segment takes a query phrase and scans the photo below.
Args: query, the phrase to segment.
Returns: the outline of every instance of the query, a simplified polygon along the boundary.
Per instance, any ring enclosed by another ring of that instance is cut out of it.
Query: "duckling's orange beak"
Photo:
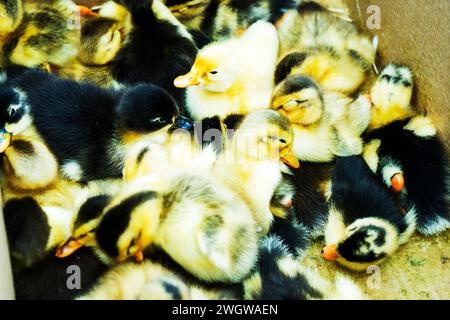
[[[332,261],[336,260],[339,256],[339,255],[337,250],[338,246],[337,244],[330,244],[332,245],[328,245],[323,248],[321,254],[322,257],[327,260]]]
[[[140,250],[138,251],[133,255],[135,259],[136,262],[142,262],[144,259],[144,255],[142,251],[143,250]]]
[[[184,75],[177,77],[174,81],[174,86],[178,88],[186,88],[192,86],[199,85],[199,83],[197,75],[193,72],[192,71]]]
[[[404,176],[400,173],[395,173],[391,178],[391,186],[392,190],[396,193],[400,192],[404,189],[405,183]]]
[[[281,156],[281,161],[291,167],[296,169],[300,167],[300,165],[299,161],[295,155],[292,151],[293,150],[289,150],[286,154]]]
[[[77,240],[73,238],[69,238],[66,242],[62,243],[56,250],[55,256],[59,258],[64,258],[69,256],[83,246],[83,244]]]
[[[76,6],[78,7],[80,14],[80,16],[98,16],[98,14],[86,6],[80,5]]]

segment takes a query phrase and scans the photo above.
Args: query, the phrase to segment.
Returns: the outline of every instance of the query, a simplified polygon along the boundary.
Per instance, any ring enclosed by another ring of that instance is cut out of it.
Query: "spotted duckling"
[[[75,4],[70,0],[57,0],[47,1],[43,3],[34,1],[17,1],[8,1],[8,5],[1,9],[7,9],[7,16],[13,17],[14,22],[10,24],[9,33],[0,34],[0,46],[2,54],[0,56],[0,65],[3,66],[14,64],[30,67],[37,67],[45,63],[61,66],[77,55],[78,49],[80,32],[79,23],[79,12]]]
[[[329,204],[329,214],[324,234],[326,244],[321,255],[328,260],[333,260],[352,270],[365,271],[369,266],[378,264],[396,251],[400,245],[406,242],[415,230],[417,221],[415,208],[411,205],[403,212],[392,194],[370,169],[362,156],[337,157],[333,170]]]
[[[157,164],[153,173],[132,180],[125,189],[108,205],[96,231],[96,240],[99,247],[108,257],[121,261],[133,255],[138,261],[143,259],[143,250],[153,244],[159,246],[181,266],[200,279],[211,282],[238,282],[252,269],[256,257],[258,237],[251,209],[238,195],[212,176],[189,166],[179,168],[168,158],[158,161],[164,153],[164,147],[155,145],[145,151],[140,163],[147,162]],[[158,162],[163,167],[170,164],[171,170],[158,170]],[[137,172],[140,170],[130,170],[130,172]]]
[[[413,204],[417,215],[417,230],[421,233],[428,236],[437,234],[450,228],[449,181],[449,164],[443,143],[437,134],[436,128],[429,117],[419,114],[411,104],[411,99],[413,88],[413,74],[406,66],[389,64],[383,70],[371,89],[370,94],[372,102],[372,117],[369,129],[364,136],[366,143],[364,155],[370,167],[396,196],[403,208]]]
[[[302,1],[297,8],[289,11],[280,23],[278,28],[280,40],[280,60],[275,75],[275,82],[278,83],[285,80],[294,75],[305,75],[314,79],[327,91],[339,92],[345,94],[350,94],[356,91],[366,79],[374,62],[376,49],[372,45],[371,41],[366,36],[362,35],[352,23],[341,18],[314,1]]]

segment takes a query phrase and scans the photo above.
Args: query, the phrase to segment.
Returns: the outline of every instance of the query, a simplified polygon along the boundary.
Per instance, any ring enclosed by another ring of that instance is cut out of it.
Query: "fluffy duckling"
[[[252,275],[243,282],[245,295],[244,299],[281,300],[305,300],[328,299],[336,300],[340,299],[345,300],[359,300],[365,298],[360,288],[349,279],[341,275],[337,275],[334,282],[329,281],[317,274],[317,271],[310,269],[299,264],[299,261],[295,259],[289,251],[288,247],[277,237],[269,236],[262,241],[257,269]]]
[[[258,237],[251,210],[237,194],[206,173],[202,173],[191,167],[181,168],[170,166],[171,170],[158,170],[158,163],[167,166],[170,162],[170,158],[164,158],[160,161],[160,156],[164,154],[164,148],[153,145],[141,158],[140,163],[149,163],[157,165],[154,172],[142,178],[134,179],[107,207],[96,232],[96,240],[100,249],[109,256],[120,261],[132,255],[138,260],[143,259],[142,250],[153,244],[159,246],[174,260],[188,271],[200,279],[210,282],[238,282],[250,272],[256,258]],[[128,168],[127,172],[139,172]],[[203,162],[199,162],[200,168]]]
[[[18,272],[14,272],[14,281],[16,300],[71,300],[76,298],[81,295],[86,294],[95,284],[107,269],[106,265],[102,263],[91,248],[83,248],[66,259],[59,259],[54,256],[54,251],[49,252],[45,257],[38,261],[30,267]],[[75,273],[80,274],[79,282],[80,288],[72,288],[68,286],[68,281]]]
[[[121,47],[122,43],[122,36],[119,22],[113,19],[98,17],[94,17],[83,24],[81,32],[81,43],[78,58],[80,62],[86,65],[103,65],[109,63],[114,59]]]
[[[117,89],[103,89],[87,83],[79,83],[71,80],[61,79],[42,71],[30,70],[19,77],[11,80],[8,87],[3,91],[1,99],[8,97],[7,103],[2,103],[0,126],[15,135],[39,137],[56,157],[63,177],[76,181],[87,181],[121,176],[123,166],[124,156],[127,147],[143,137],[163,143],[167,136],[167,132],[178,112],[177,104],[171,96],[161,88],[148,84],[143,84]]]
[[[83,296],[79,297],[80,300],[202,300],[235,299],[236,297],[224,290],[215,289],[207,289],[197,285],[186,282],[182,276],[171,270],[159,263],[147,260],[139,264],[132,262],[125,262],[114,267],[110,270],[100,279],[93,289]]]
[[[23,190],[33,190],[46,188],[58,179],[58,163],[55,157],[48,149],[45,144],[39,141],[25,137],[15,136],[11,137],[11,134],[5,131],[2,135],[3,147],[0,151],[2,153],[3,171],[4,177],[13,188]]]
[[[365,151],[365,157],[371,168],[402,201],[404,206],[413,203],[417,216],[417,230],[426,235],[433,235],[447,230],[450,226],[449,180],[450,182],[449,164],[444,147],[431,120],[427,117],[418,115],[410,103],[412,93],[413,79],[410,70],[404,66],[389,64],[381,73],[371,90],[372,105],[372,117],[370,128],[365,136],[367,143]]]
[[[369,126],[370,129],[375,129],[383,127],[395,121],[409,119],[417,113],[411,105],[411,101],[413,89],[413,75],[410,69],[405,66],[394,64],[388,64],[382,71],[370,90],[370,96],[372,104],[371,119]]]
[[[278,49],[278,37],[274,26],[266,22],[260,21],[253,24],[242,36],[224,41],[216,42],[206,46],[199,51],[194,63],[190,72],[175,79],[174,85],[179,88],[187,88],[186,95],[187,110],[191,117],[196,120],[217,115],[223,118],[232,113],[245,114],[257,109],[268,108],[272,88],[272,80]]]
[[[123,20],[123,7],[130,13],[131,25],[130,31],[126,30],[123,44],[112,63],[112,76],[118,83],[131,84],[143,82],[150,83],[160,86],[172,94],[180,106],[184,106],[184,90],[173,87],[173,79],[179,75],[188,72],[194,61],[197,49],[191,35],[186,29],[173,15],[167,7],[158,0],[115,0],[116,6],[111,6],[111,10],[100,10],[100,16],[115,17],[117,11],[120,17],[116,20]]]
[[[23,65],[29,67],[37,67],[44,63],[48,63],[60,66],[76,56],[79,42],[79,27],[75,24],[78,21],[77,8],[73,2],[69,0],[57,0],[47,1],[43,3],[34,1],[8,1],[8,5],[1,8],[6,10],[6,15],[10,17],[15,17],[12,23],[7,21],[11,33],[0,34],[0,46],[2,54],[0,56],[0,65],[4,66],[11,64]],[[23,11],[23,16],[20,20],[20,18]]]
[[[285,211],[279,212],[276,207],[271,207],[271,200],[277,187],[281,181],[282,177],[281,173],[280,160],[292,167],[298,168],[300,164],[292,151],[294,140],[292,128],[287,119],[278,112],[271,110],[259,110],[251,113],[244,118],[235,132],[225,151],[217,161],[213,170],[214,174],[227,184],[231,188],[239,193],[249,204],[252,208],[260,231],[265,235],[269,231],[273,218],[273,214],[283,216]]]
[[[21,0],[15,0],[11,1],[3,1],[0,4],[0,15],[2,18],[0,22],[0,41],[3,42],[3,38],[7,35],[13,32],[17,29],[22,20],[23,16],[23,8]]]
[[[105,269],[105,265],[100,261],[91,249],[83,249],[64,261],[60,261],[54,256],[56,246],[70,235],[78,204],[77,199],[82,195],[90,192],[96,188],[95,183],[91,183],[86,186],[63,180],[57,175],[56,161],[53,157],[45,158],[48,153],[43,152],[39,141],[27,139],[20,137],[13,137],[11,143],[4,153],[3,163],[4,167],[1,183],[2,195],[5,205],[3,209],[14,274],[15,291],[17,299],[71,299],[82,293],[90,287]],[[67,286],[68,268],[74,265],[78,266],[82,275],[80,290],[70,290]]]
[[[302,162],[300,169],[290,169],[289,172],[283,172],[283,179],[276,191],[272,202],[276,202],[276,204],[271,204],[280,206],[289,211],[292,216],[307,229],[311,238],[315,239],[323,235],[324,229],[328,216],[328,197],[327,193],[329,185],[331,182],[331,176],[333,165],[332,163],[322,163]]]
[[[362,156],[338,157],[334,165],[329,203],[330,211],[324,234],[326,246],[323,250],[322,255],[326,260],[334,260],[348,268],[358,271],[363,271],[372,265],[381,263],[384,259],[393,254],[401,244],[405,243],[415,230],[416,224],[416,213],[414,207],[406,208],[406,212],[402,212],[394,197],[384,185],[369,168]]]
[[[81,204],[77,211],[72,228],[70,237],[62,243],[60,243],[56,251],[56,256],[60,258],[65,258],[72,254],[79,249],[85,246],[96,247],[95,236],[95,231],[100,221],[105,209],[114,196],[121,190],[123,184],[121,179],[110,179],[108,180],[90,182],[84,187],[83,192],[77,197],[76,202]],[[106,259],[105,263],[109,262]]]
[[[188,25],[194,28],[198,28],[215,40],[226,39],[240,34],[246,30],[249,26],[259,20],[263,20],[275,24],[280,20],[286,11],[293,8],[298,4],[299,0],[258,0],[254,1],[218,0],[209,1],[200,18],[192,22]]]
[[[376,49],[372,45],[368,38],[359,33],[355,26],[350,22],[342,19],[316,2],[312,1],[304,1],[294,10],[290,10],[279,24],[280,48],[280,55],[281,59],[276,72],[276,80],[281,81],[290,75],[304,75],[309,76],[316,80],[325,90],[347,94],[354,93],[366,79],[371,67],[374,62]]]
[[[112,62],[121,48],[124,38],[123,33],[123,23],[114,19],[100,16],[96,16],[87,19],[82,25],[81,30],[80,48],[77,57],[58,70],[58,75],[80,81],[89,81],[94,83],[103,87],[110,87],[115,84],[112,74]]]
[[[271,107],[286,116],[293,127],[295,134],[294,151],[299,160],[314,162],[330,162],[336,155],[345,156],[361,153],[363,144],[360,137],[367,127],[371,116],[369,99],[365,96],[361,96],[355,100],[338,93],[324,92],[313,79],[303,76],[291,76],[281,83],[277,85],[272,96]]]

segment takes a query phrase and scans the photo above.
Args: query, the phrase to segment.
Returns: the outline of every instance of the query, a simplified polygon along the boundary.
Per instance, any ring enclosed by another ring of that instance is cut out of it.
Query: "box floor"
[[[320,255],[322,244],[322,240],[317,240],[310,249],[304,260],[306,265],[315,269],[323,276],[332,279],[337,272],[347,275],[361,287],[369,299],[450,299],[450,230],[438,236],[432,237],[426,237],[419,235],[412,236],[409,242],[400,247],[396,253],[379,265],[379,272],[368,273],[364,272],[360,273],[347,270],[332,262],[324,260]]]

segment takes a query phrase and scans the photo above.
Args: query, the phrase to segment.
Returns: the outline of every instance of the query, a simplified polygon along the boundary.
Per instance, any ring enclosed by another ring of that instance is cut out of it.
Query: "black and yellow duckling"
[[[76,213],[72,227],[70,237],[65,241],[60,243],[56,251],[56,256],[60,258],[65,258],[72,254],[76,251],[85,246],[92,247],[96,247],[95,236],[95,231],[107,206],[112,199],[121,189],[123,184],[121,179],[109,179],[101,181],[94,181],[86,185],[80,194],[77,199],[77,203],[81,203]],[[105,263],[109,262],[106,258]]]
[[[0,15],[2,18],[0,22],[0,41],[4,42],[4,37],[9,34],[13,32],[18,27],[22,20],[23,16],[23,9],[21,0],[15,0],[11,1],[3,1],[0,4]]]
[[[263,20],[275,24],[281,19],[286,11],[293,8],[298,4],[298,0],[255,0],[249,1],[223,0],[211,0],[203,10],[201,17],[194,20],[188,24],[192,28],[200,30],[215,40],[226,39],[243,33],[250,25],[259,20]]]
[[[51,205],[41,207],[42,197],[48,197],[48,201],[54,196],[60,196],[55,193],[48,192],[37,201],[30,196],[8,200],[3,209],[13,270],[16,299],[20,300],[65,299],[72,299],[88,290],[102,273],[106,270],[106,266],[102,263],[91,249],[85,247],[69,258],[62,260],[55,257],[54,245],[68,230],[71,215],[69,211]],[[73,290],[67,286],[68,272],[72,266],[77,266],[77,270],[82,274],[80,281],[81,288]]]
[[[81,293],[88,288],[101,273],[105,267],[91,250],[83,250],[64,262],[59,262],[54,255],[56,246],[70,235],[76,209],[78,196],[85,192],[85,187],[77,183],[61,180],[57,173],[57,163],[53,157],[43,149],[39,141],[21,137],[13,137],[10,144],[3,154],[3,173],[1,179],[1,187],[4,206],[3,210],[13,269],[16,294],[17,299],[70,299]],[[70,290],[67,286],[67,268],[76,263],[85,278],[80,281],[83,286],[81,290]]]
[[[204,288],[197,284],[192,284],[186,281],[183,276],[161,264],[150,260],[146,260],[139,264],[132,262],[126,262],[115,266],[99,279],[95,285],[89,292],[78,298],[80,300],[211,300],[234,299],[238,297],[227,290]]]
[[[277,188],[272,199],[272,206],[278,206],[281,210],[285,210],[307,229],[310,237],[315,239],[323,235],[328,215],[328,197],[327,193],[331,179],[333,163],[324,163],[302,162],[300,168],[296,169],[290,169],[289,172],[283,172],[283,180]],[[286,242],[285,238],[282,239]]]
[[[297,8],[286,13],[278,28],[280,39],[280,60],[275,77],[276,82],[280,82],[293,75],[304,75],[309,76],[319,83],[326,91],[330,91],[350,94],[356,91],[366,79],[369,72],[374,62],[376,50],[369,39],[360,33],[352,23],[344,20],[314,1],[302,1]]]
[[[123,9],[129,12],[131,23],[131,29],[126,26],[122,45],[115,58],[111,63],[113,79],[122,84],[150,83],[160,86],[172,94],[180,106],[184,105],[184,90],[173,87],[173,79],[180,75],[188,72],[194,61],[197,49],[191,35],[181,23],[177,20],[166,6],[159,0],[115,0],[115,6],[109,2],[105,3],[109,8],[104,10],[100,9],[100,16],[115,18],[119,21],[123,21],[124,17]]]
[[[271,200],[277,187],[280,183],[282,178],[281,168],[282,162],[297,169],[300,165],[292,150],[294,139],[293,130],[287,119],[279,113],[273,110],[257,110],[244,117],[228,143],[223,153],[218,158],[214,166],[213,173],[244,198],[253,210],[255,219],[262,234],[268,234],[274,215],[284,216],[284,210],[279,211],[277,207],[271,206]]]
[[[224,41],[214,42],[204,47],[199,51],[189,72],[181,74],[173,81],[174,85],[179,88],[186,88],[186,101],[188,114],[195,120],[216,116],[223,118],[230,114],[245,114],[258,109],[264,109],[268,107],[273,86],[272,80],[278,52],[278,38],[275,27],[268,22],[258,21],[251,26],[246,32],[239,37],[235,37]]]
[[[153,244],[160,247],[179,264],[185,269],[200,279],[211,282],[238,282],[247,275],[253,266],[257,255],[258,237],[252,211],[239,195],[224,185],[203,168],[205,164],[203,158],[199,157],[197,166],[190,161],[185,168],[173,164],[173,159],[164,156],[164,147],[155,145],[146,150],[140,161],[134,163],[142,169],[125,169],[130,175],[124,175],[132,180],[123,191],[109,203],[95,233],[98,247],[110,257],[121,261],[133,255],[138,261],[143,258],[142,251]],[[154,170],[149,174],[144,174],[145,167],[150,166]],[[126,164],[132,166],[135,158]],[[168,166],[171,170],[160,170]]]
[[[345,156],[362,153],[363,143],[360,137],[368,125],[371,116],[369,99],[365,96],[361,96],[354,100],[339,93],[326,92],[311,78],[304,76],[291,76],[276,86],[272,95],[271,108],[277,110],[288,118],[293,127],[295,134],[294,151],[299,160],[314,162],[330,162],[336,155]]]
[[[12,19],[5,19],[4,34],[0,28],[0,46],[1,50],[0,61],[1,66],[13,64],[23,65],[29,67],[37,67],[44,63],[47,63],[59,66],[63,65],[68,61],[77,55],[79,41],[78,10],[75,4],[69,0],[56,0],[41,2],[25,0],[23,1],[18,0],[14,1],[7,1],[5,5],[1,9],[5,11],[4,14]]]
[[[97,7],[98,13],[88,9],[90,14],[86,16],[82,17],[81,24],[80,45],[77,57],[73,59],[57,70],[58,75],[69,78],[81,81],[89,81],[103,87],[111,87],[119,84],[113,78],[112,70],[113,66],[112,62],[116,57],[132,28],[130,13],[123,7],[112,1],[108,1]]]
[[[111,18],[97,16],[86,19],[81,25],[80,45],[77,57],[73,59],[57,70],[58,75],[80,81],[89,81],[103,87],[112,87],[115,83],[113,79],[111,62],[113,61],[121,47],[124,39],[122,26],[121,22]]]
[[[405,243],[416,228],[416,211],[412,205],[403,212],[393,195],[371,170],[362,156],[353,156],[349,157],[338,157],[333,168],[329,205],[329,215],[324,234],[326,244],[321,255],[328,260],[334,260],[348,268],[358,271],[365,271],[369,266],[381,263],[384,259],[393,254],[401,244]]]
[[[430,118],[419,115],[411,105],[411,98],[413,87],[413,77],[411,71],[405,66],[389,64],[382,72],[370,91],[372,103],[372,118],[369,129],[364,137],[367,142],[365,153],[365,158],[372,169],[400,199],[404,207],[413,204],[417,217],[417,230],[426,235],[433,235],[444,231],[450,228],[449,161],[444,147]]]
[[[37,136],[42,139],[57,159],[60,166],[60,171],[65,178],[77,181],[86,181],[120,176],[122,172],[125,149],[144,136],[162,143],[166,138],[167,132],[178,112],[178,108],[174,99],[163,89],[147,83],[119,89],[103,89],[87,83],[80,83],[70,80],[61,79],[42,71],[31,70],[10,81],[8,87],[4,89],[2,98],[9,97],[9,103],[2,103],[1,118],[1,126],[14,135]]]
[[[269,236],[262,240],[261,245],[257,268],[243,283],[245,299],[260,300],[306,300],[329,299],[336,300],[340,299],[344,300],[359,300],[365,298],[360,288],[348,278],[338,274],[334,281],[327,280],[319,275],[316,271],[301,265],[301,262],[294,258],[288,248],[281,239],[275,236]]]

